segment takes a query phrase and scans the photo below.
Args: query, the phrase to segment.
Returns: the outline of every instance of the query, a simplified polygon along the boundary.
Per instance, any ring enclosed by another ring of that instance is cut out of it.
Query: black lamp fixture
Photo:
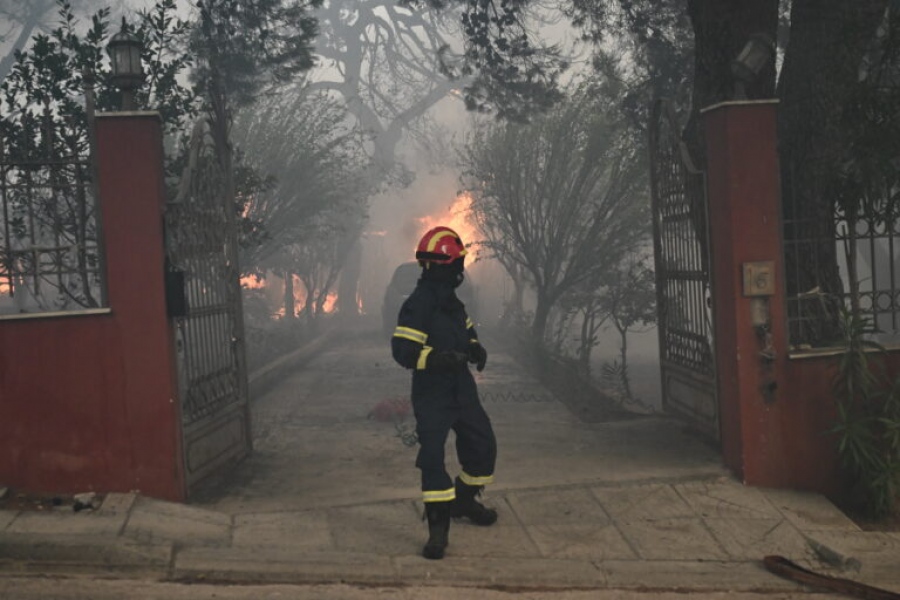
[[[754,82],[759,74],[774,56],[776,49],[774,40],[768,34],[762,33],[752,35],[739,54],[731,63],[731,71],[735,81],[734,97],[738,100],[746,99],[746,86]]]
[[[143,83],[144,77],[141,60],[142,44],[140,40],[131,30],[123,16],[121,30],[111,38],[107,46],[107,50],[111,59],[112,83],[122,91],[122,110],[135,110],[134,93]]]

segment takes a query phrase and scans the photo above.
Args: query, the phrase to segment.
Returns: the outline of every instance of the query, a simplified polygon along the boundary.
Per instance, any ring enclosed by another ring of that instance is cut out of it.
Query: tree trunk
[[[582,374],[589,377],[590,373],[590,361],[594,344],[594,337],[596,317],[596,313],[593,305],[589,305],[584,311],[582,320],[578,359],[579,368]]]
[[[546,328],[552,306],[552,302],[542,290],[538,290],[534,319],[532,325],[532,335],[533,341],[536,345],[540,345],[543,341]]]
[[[301,280],[304,286],[305,294],[305,298],[303,306],[299,312],[298,317],[303,318],[308,326],[310,332],[314,333],[318,331],[318,323],[315,312],[315,289],[314,278],[301,276]]]
[[[525,286],[520,276],[513,277],[513,291],[512,306],[516,315],[521,315],[524,311],[524,300]]]
[[[358,283],[360,278],[362,266],[362,248],[358,237],[349,251],[341,272],[338,289],[337,308],[338,315],[349,316],[355,316],[359,314],[358,293]]]
[[[843,165],[848,159],[843,110],[859,82],[860,66],[884,16],[888,0],[860,0],[850,3],[840,0],[793,0],[791,35],[779,86],[781,104],[779,126],[787,269],[787,294],[797,301],[789,303],[792,326],[790,336],[792,344],[822,345],[840,339],[838,312],[844,291],[838,262],[839,254],[835,238],[835,190],[844,185],[839,180]],[[797,294],[818,290],[807,299],[797,299]]]
[[[627,355],[627,328],[620,325],[618,321],[614,320],[615,326],[620,335],[620,349],[621,371],[621,381],[623,394],[626,400],[630,401],[634,400],[630,385],[630,379],[628,374]]]
[[[284,279],[284,286],[283,301],[285,318],[295,318],[295,309],[294,288],[293,275],[290,271],[286,270],[282,275]]]

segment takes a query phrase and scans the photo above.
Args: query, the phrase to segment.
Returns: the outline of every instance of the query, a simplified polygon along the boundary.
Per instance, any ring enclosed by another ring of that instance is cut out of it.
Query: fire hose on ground
[[[763,563],[767,570],[783,578],[788,579],[815,589],[834,592],[866,600],[900,600],[900,594],[848,579],[834,577],[813,572],[802,567],[784,557],[776,555],[764,556]]]

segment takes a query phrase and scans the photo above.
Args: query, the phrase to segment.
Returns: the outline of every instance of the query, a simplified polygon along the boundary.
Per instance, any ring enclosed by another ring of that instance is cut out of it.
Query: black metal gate
[[[651,176],[658,324],[663,407],[667,411],[685,419],[692,427],[711,439],[719,441],[719,415],[717,393],[712,312],[710,292],[709,230],[705,172],[695,169],[670,105],[663,100],[654,105],[650,135]]]
[[[189,161],[180,181],[176,200],[168,205],[166,213],[167,252],[170,289],[183,291],[183,295],[170,294],[170,310],[174,315],[184,436],[185,469],[189,495],[200,481],[226,468],[249,453],[251,449],[250,422],[237,240],[236,217],[225,192],[223,177],[212,141],[205,125],[198,125],[192,134]]]

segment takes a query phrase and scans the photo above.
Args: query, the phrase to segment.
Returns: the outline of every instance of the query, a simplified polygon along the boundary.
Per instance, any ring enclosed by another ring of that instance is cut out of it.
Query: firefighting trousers
[[[452,501],[455,496],[454,483],[445,466],[445,447],[450,430],[454,431],[457,457],[462,470],[459,478],[471,485],[484,485],[492,481],[497,451],[496,441],[490,420],[478,398],[476,385],[470,372],[466,369],[458,374],[426,374],[414,379],[412,401],[416,420],[419,449],[416,465],[421,471],[423,498],[425,502]]]

